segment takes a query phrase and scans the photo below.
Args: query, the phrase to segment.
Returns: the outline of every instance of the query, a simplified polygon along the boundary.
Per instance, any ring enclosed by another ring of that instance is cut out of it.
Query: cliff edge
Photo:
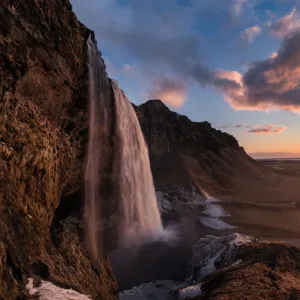
[[[26,285],[29,278],[49,280],[64,288],[70,288],[98,299],[117,299],[117,284],[108,260],[105,256],[99,263],[93,265],[86,251],[82,220],[73,216],[80,215],[84,165],[84,156],[88,129],[87,86],[88,77],[86,40],[92,32],[78,21],[68,0],[34,0],[24,1],[2,0],[0,10],[0,206],[0,299],[22,299],[26,294]],[[111,99],[111,86],[103,65],[102,88],[107,99]],[[63,205],[66,200],[69,204]]]

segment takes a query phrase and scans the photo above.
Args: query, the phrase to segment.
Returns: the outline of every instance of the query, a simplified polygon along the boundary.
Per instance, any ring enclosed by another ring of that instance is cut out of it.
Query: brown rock
[[[261,299],[298,299],[299,295],[300,287],[299,273],[300,269],[300,252],[299,248],[283,243],[253,243],[241,247],[236,255],[237,259],[243,260],[239,265],[220,269],[216,273],[204,278],[202,287],[203,295],[202,299],[212,300]]]
[[[71,227],[61,225],[62,218],[55,213],[62,199],[72,198],[64,219],[73,212],[80,214],[81,193],[79,188],[82,184],[85,148],[87,135],[87,58],[86,39],[91,32],[77,20],[68,0],[34,0],[24,1],[2,0],[0,10],[0,216],[0,299],[16,299],[24,294],[27,278],[34,275],[74,289],[82,293],[92,295],[97,299],[117,299],[117,285],[108,260],[104,258],[96,265],[91,263],[85,249],[81,219]],[[106,98],[111,99],[110,81],[104,71],[102,84]]]

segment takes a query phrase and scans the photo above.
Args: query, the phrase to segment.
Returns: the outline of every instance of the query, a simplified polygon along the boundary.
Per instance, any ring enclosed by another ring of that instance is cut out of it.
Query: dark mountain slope
[[[170,111],[160,100],[151,100],[135,108],[149,148],[152,168],[157,189],[162,190],[169,189],[175,186],[179,186],[189,188],[192,186],[198,187],[199,191],[204,190],[215,195],[222,194],[222,195],[236,192],[236,178],[243,176],[245,180],[255,181],[269,172],[247,155],[243,148],[240,147],[236,139],[232,136],[219,130],[213,129],[208,122],[193,122],[186,117]]]

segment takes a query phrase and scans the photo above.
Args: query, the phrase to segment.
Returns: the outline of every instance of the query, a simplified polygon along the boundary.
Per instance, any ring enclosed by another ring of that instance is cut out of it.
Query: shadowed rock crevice
[[[41,278],[45,280],[49,279],[50,274],[49,267],[41,261],[36,261],[38,262],[33,263],[31,267],[32,273],[41,277]]]
[[[18,282],[22,282],[23,280],[23,276],[24,274],[20,268],[16,266],[10,253],[8,252],[10,251],[6,251],[6,261],[8,266],[11,270],[13,276]]]

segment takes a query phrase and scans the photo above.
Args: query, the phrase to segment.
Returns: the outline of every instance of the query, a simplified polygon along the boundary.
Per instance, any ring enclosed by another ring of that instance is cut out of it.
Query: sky
[[[273,157],[300,157],[300,0],[84,0],[70,0],[80,21],[95,31],[98,46],[104,58],[109,76],[117,81],[132,102],[138,105],[150,99],[160,99],[172,110],[187,116],[194,121],[208,121],[216,128],[234,135],[249,154],[256,158]]]

